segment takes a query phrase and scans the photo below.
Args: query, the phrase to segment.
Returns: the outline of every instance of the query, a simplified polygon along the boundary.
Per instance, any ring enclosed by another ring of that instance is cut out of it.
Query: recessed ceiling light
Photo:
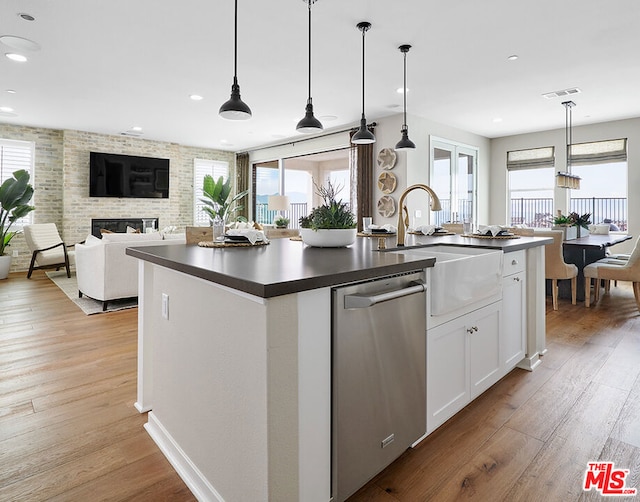
[[[396,92],[399,94],[403,94],[404,92],[404,88],[400,87],[402,88],[397,88]],[[408,87],[406,90],[407,93],[411,91],[410,90]]]
[[[511,55],[506,58],[510,61],[514,61],[518,59],[520,57],[517,55]]]
[[[18,13],[18,16],[24,20],[29,21],[34,21],[35,19],[36,18],[27,13]]]
[[[499,117],[493,118],[493,123],[499,123],[503,121],[503,119]]]
[[[16,91],[12,89],[6,89],[5,92],[11,94],[16,94],[17,91]]]
[[[13,49],[21,51],[39,51],[41,48],[40,44],[29,39],[21,37],[9,35],[0,36],[0,42],[5,45]]]
[[[138,132],[142,131],[142,127],[138,126],[134,126],[130,128],[132,129],[130,130]]]
[[[10,53],[6,53],[5,56],[11,60],[18,62],[26,62],[27,58],[24,56],[20,54]]]
[[[203,97],[203,96],[195,94],[193,94],[189,96],[191,100],[198,101],[205,99]]]
[[[10,107],[4,106],[0,106],[0,112],[10,113],[14,111],[14,109]]]

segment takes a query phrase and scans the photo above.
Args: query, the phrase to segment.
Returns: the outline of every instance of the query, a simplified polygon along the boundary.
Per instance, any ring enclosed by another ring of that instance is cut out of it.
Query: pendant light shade
[[[308,5],[308,98],[305,110],[305,117],[299,121],[296,127],[296,130],[301,133],[308,133],[319,132],[323,130],[323,127],[320,121],[314,117],[311,93],[311,62],[312,58],[311,47],[311,6],[318,0],[304,0]]]
[[[365,113],[365,33],[371,28],[371,24],[368,22],[361,22],[356,26],[362,33],[362,113],[359,130],[351,137],[351,142],[355,144],[368,144],[375,143],[376,139],[373,133],[367,128]]]
[[[234,120],[245,120],[251,118],[252,113],[248,105],[242,101],[240,94],[240,88],[237,79],[237,36],[238,2],[239,1],[235,0],[234,29],[234,75],[230,99],[221,106],[219,110],[219,115],[225,119]]]
[[[403,104],[403,125],[401,129],[401,140],[395,145],[395,150],[402,150],[415,149],[416,147],[414,143],[408,138],[408,130],[406,114],[407,109],[406,102],[407,90],[406,67],[406,57],[412,45],[400,45],[399,50],[403,53],[404,63],[403,62],[404,70],[404,78],[403,97],[404,95]]]
[[[581,177],[571,174],[571,156],[572,134],[572,108],[577,105],[571,101],[566,101],[561,104],[565,107],[565,127],[566,149],[566,172],[559,171],[556,176],[556,186],[561,188],[576,189],[580,189],[580,183]]]

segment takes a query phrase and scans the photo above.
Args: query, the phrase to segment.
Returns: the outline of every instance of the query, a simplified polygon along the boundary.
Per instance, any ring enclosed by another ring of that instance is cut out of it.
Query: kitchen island
[[[126,253],[140,259],[139,311],[138,410],[149,411],[147,430],[197,497],[202,500],[284,500],[329,501],[331,494],[331,287],[433,267],[434,258],[376,250],[376,239],[361,238],[348,248],[320,249],[287,240],[276,240],[264,247],[215,249],[186,246],[129,248]],[[544,255],[542,246],[548,239],[481,240],[455,237],[412,237],[407,247],[443,244],[480,247],[527,254],[526,356],[522,365],[532,370],[544,348]]]

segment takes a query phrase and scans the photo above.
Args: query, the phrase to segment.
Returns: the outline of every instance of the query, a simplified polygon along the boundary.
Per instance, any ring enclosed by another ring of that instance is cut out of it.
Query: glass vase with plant
[[[287,228],[290,222],[289,218],[283,217],[285,216],[279,215],[281,216],[277,216],[274,220],[274,225],[278,228]]]

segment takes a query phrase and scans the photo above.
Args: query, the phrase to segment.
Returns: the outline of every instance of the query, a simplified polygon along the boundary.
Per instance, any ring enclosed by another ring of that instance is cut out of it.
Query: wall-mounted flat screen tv
[[[95,152],[90,152],[90,197],[99,197],[144,198],[169,198],[169,159],[154,158]]]

